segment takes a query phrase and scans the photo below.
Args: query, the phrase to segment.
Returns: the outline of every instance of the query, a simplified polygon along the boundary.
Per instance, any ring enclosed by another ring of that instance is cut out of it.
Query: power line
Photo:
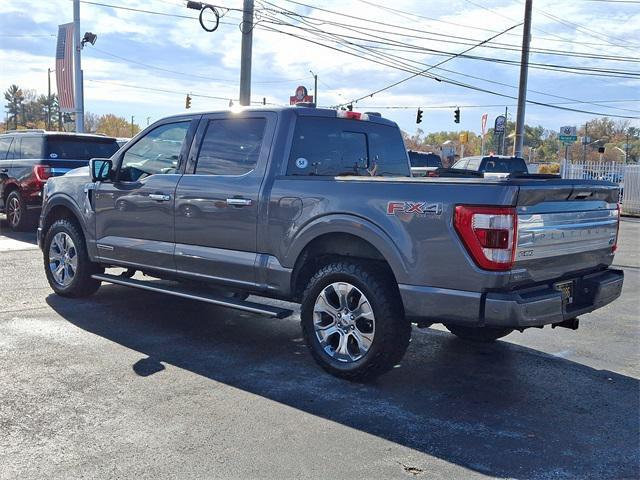
[[[219,82],[237,84],[237,79],[216,78],[182,72],[148,64],[135,60],[130,59],[105,51],[94,46],[90,51],[96,51],[108,56],[142,67],[189,77]],[[306,78],[287,79],[260,81],[252,82],[258,84],[268,84],[291,83],[307,79]]]
[[[370,94],[366,95],[354,100],[355,102],[382,92],[394,87],[414,78],[442,65],[443,64],[454,59],[487,42],[521,25],[522,24],[516,24],[484,41],[465,50],[430,67],[418,73],[409,76],[405,78],[395,82],[385,87],[379,89],[375,91]]]
[[[401,105],[384,105],[380,106],[376,105],[359,105],[358,109],[415,109],[419,108],[423,109],[446,110],[454,108],[464,108],[468,109],[477,108],[488,108],[513,107],[517,104],[511,104],[507,105],[503,103],[493,104],[480,104],[482,105],[475,104],[463,105],[456,103],[457,104],[441,105],[435,105],[424,106],[423,104],[411,106]],[[615,100],[607,101],[609,100],[597,101],[601,103],[608,102],[623,102],[627,103],[636,102],[640,102],[637,98],[636,100]],[[580,104],[585,102],[575,101],[577,102],[559,102],[549,103],[549,105],[561,105]]]
[[[86,79],[86,81],[113,85],[128,88],[163,93],[175,94],[184,96],[187,92],[192,97],[197,97],[218,100],[238,102],[238,99],[230,97],[221,97],[198,93],[193,93],[189,90],[188,92],[182,91],[171,90],[145,86],[134,85],[104,80],[92,79]],[[270,102],[266,102],[267,105],[278,105],[278,104]],[[253,103],[262,105],[264,102],[254,101]]]
[[[396,41],[389,42],[372,40],[372,38],[384,38],[368,33],[368,38],[357,37],[342,34],[332,33],[321,30],[314,26],[308,27],[303,27],[278,20],[273,17],[266,15],[267,19],[273,18],[276,25],[284,25],[300,29],[308,33],[310,28],[313,33],[317,35],[320,32],[325,35],[331,35],[335,37],[363,40],[376,43],[396,45],[404,45],[413,49],[428,52],[433,55],[437,55],[450,56],[457,55],[461,58],[479,60],[510,65],[519,66],[519,62],[515,60],[509,60],[490,57],[486,57],[470,55],[459,55],[454,52],[450,52],[411,45]],[[566,73],[578,74],[594,76],[603,76],[619,78],[627,78],[634,79],[640,76],[640,72],[630,71],[615,69],[596,69],[594,68],[531,62],[532,68],[559,71]],[[357,27],[351,26],[350,29],[360,33],[365,27]],[[414,63],[422,63],[402,57],[398,57]],[[300,18],[301,23],[309,24],[304,18]],[[361,48],[371,48],[360,45]],[[351,41],[346,43],[354,44]]]
[[[371,32],[383,33],[387,35],[392,35],[419,39],[450,44],[474,45],[483,40],[424,31],[387,23],[381,23],[383,25],[413,32],[420,32],[421,36],[403,32],[358,25],[351,23],[344,23],[333,20],[322,19],[305,15],[279,7],[266,0],[261,2],[275,7],[279,10],[263,8],[264,11],[270,11],[288,18],[295,17],[300,21],[315,27],[325,24],[338,27],[342,27],[350,31],[354,30],[360,33],[364,30],[369,36]],[[610,55],[596,55],[580,52],[569,53],[565,51],[542,48],[535,48],[531,51],[543,55],[554,55],[564,57],[586,58],[600,61],[605,60],[636,63],[640,63],[640,57],[626,57]],[[516,52],[520,51],[520,46],[498,42],[488,42],[481,47]],[[393,40],[383,37],[387,40],[418,50],[439,52],[441,51]],[[445,37],[446,40],[424,36],[424,33]],[[382,22],[367,19],[359,19],[368,22],[379,24]],[[339,13],[324,9],[320,10],[338,15]],[[306,5],[299,2],[292,2],[297,4]],[[346,35],[333,33],[345,37]],[[261,13],[263,17],[268,15]],[[309,8],[320,8],[309,6]]]
[[[271,27],[262,26],[262,28],[304,40],[313,43],[366,60],[410,73],[416,73],[415,69],[410,71],[409,67],[390,64],[382,61],[373,59],[351,52],[347,51],[316,41]],[[422,74],[422,76],[453,85],[472,90],[515,100],[516,97],[467,84],[441,76],[436,77],[430,74]],[[540,106],[599,116],[604,116],[629,119],[638,119],[640,117],[636,116],[609,114],[560,106],[532,100],[527,100],[527,103]]]
[[[459,27],[477,30],[492,33],[496,33],[499,31],[486,28],[465,24],[458,23],[426,16],[418,14],[414,12],[408,12],[382,5],[369,0],[358,0],[361,2],[381,9],[389,12],[393,12],[408,19],[415,21],[415,17],[420,18],[430,21],[442,23]],[[562,42],[567,43],[577,44],[585,46],[610,46],[610,44],[595,43],[572,40],[567,39]],[[549,41],[557,41],[557,39],[551,39],[543,37],[536,37],[536,40]],[[505,35],[521,37],[516,33],[508,33]],[[592,1],[607,1],[605,0],[589,0]]]

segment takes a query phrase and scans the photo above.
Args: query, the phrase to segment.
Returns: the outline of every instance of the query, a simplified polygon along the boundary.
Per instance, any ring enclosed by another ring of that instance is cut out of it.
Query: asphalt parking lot
[[[623,296],[614,303],[583,318],[579,331],[547,328],[512,334],[492,346],[467,344],[439,329],[414,330],[413,341],[401,366],[370,385],[351,384],[322,373],[305,350],[297,318],[274,320],[157,294],[106,285],[89,299],[71,300],[52,295],[42,271],[42,259],[32,234],[12,234],[0,225],[0,479],[83,478],[266,478],[279,479],[328,478],[373,479],[410,478],[623,479],[640,478],[640,220],[627,218],[622,222],[620,250],[614,263],[626,272]]]

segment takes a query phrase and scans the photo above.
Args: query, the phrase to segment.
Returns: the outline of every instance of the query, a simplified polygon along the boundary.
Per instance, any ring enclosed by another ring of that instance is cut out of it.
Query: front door
[[[187,118],[173,118],[153,127],[118,156],[114,182],[100,182],[95,188],[96,234],[98,255],[102,261],[134,267],[143,266],[166,271],[175,271],[173,258],[175,242],[174,237],[174,216],[175,190],[182,173],[192,135],[197,125],[197,119]]]
[[[178,272],[187,273],[194,277],[212,280],[220,279],[239,286],[252,286],[256,283],[255,270],[257,244],[256,233],[261,200],[260,194],[275,126],[276,115],[269,112],[249,112],[245,113],[220,113],[203,117],[197,132],[187,172],[180,180],[176,192],[175,214],[176,244],[175,259]]]

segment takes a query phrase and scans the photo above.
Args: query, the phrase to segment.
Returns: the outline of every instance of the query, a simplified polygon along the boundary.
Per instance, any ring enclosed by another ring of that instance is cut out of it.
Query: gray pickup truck
[[[359,381],[386,372],[401,360],[410,340],[412,322],[422,326],[441,322],[454,334],[468,340],[491,341],[517,330],[548,325],[578,328],[577,316],[606,305],[621,295],[623,272],[610,268],[616,247],[619,218],[617,187],[605,181],[548,179],[528,174],[503,178],[413,178],[398,125],[375,114],[298,107],[217,112],[169,117],[146,128],[109,159],[92,159],[89,168],[47,181],[38,234],[47,279],[55,293],[71,298],[94,294],[103,281],[188,298],[274,317],[285,317],[293,312],[248,295],[300,302],[302,330],[313,357],[329,373]],[[124,268],[121,274],[104,273],[110,267]]]

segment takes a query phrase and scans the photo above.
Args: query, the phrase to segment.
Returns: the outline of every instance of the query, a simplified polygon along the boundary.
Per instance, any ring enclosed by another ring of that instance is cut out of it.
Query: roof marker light
[[[337,118],[342,118],[358,120],[368,121],[370,116],[364,113],[363,113],[345,110],[337,110]]]

